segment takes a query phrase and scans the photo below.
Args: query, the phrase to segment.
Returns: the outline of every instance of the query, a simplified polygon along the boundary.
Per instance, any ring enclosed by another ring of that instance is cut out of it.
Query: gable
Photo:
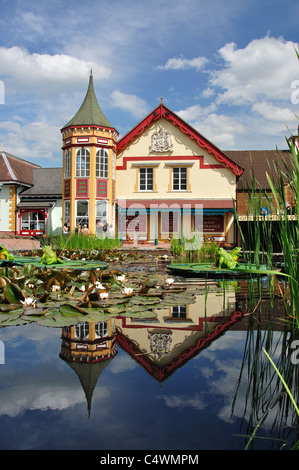
[[[149,114],[149,115],[118,141],[117,148],[118,154],[123,156],[126,150],[130,146],[130,154],[132,159],[136,153],[136,156],[147,156],[151,158],[157,159],[167,153],[171,155],[191,155],[204,155],[212,157],[209,162],[211,165],[216,164],[229,168],[236,176],[242,175],[243,169],[232,160],[213,144],[185,122],[169,109],[162,103]],[[151,149],[152,137],[153,133],[159,131],[159,128],[169,131],[172,137],[173,149],[162,153]]]

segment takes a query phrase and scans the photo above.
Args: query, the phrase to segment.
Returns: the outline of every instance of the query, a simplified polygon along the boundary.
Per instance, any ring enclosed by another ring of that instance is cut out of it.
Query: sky
[[[55,0],[0,0],[0,149],[45,167],[62,166],[62,142],[61,129],[76,113],[85,97],[91,69],[98,101],[105,115],[122,137],[126,133],[156,107],[163,97],[164,104],[222,150],[262,150],[287,148],[286,138],[298,131],[299,91],[298,28],[299,4],[297,0],[137,0],[91,0],[66,2]]]

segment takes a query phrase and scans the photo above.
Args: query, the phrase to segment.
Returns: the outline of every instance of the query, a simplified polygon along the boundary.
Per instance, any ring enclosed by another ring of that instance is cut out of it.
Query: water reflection
[[[186,305],[178,304],[155,310],[156,316],[150,319],[118,317],[99,322],[84,322],[61,329],[61,337],[47,363],[47,343],[43,338],[34,351],[27,352],[20,339],[14,346],[19,355],[15,362],[9,356],[5,365],[0,367],[1,387],[1,407],[0,434],[11,435],[5,410],[10,408],[12,393],[6,395],[4,391],[15,390],[18,384],[23,398],[27,395],[22,415],[26,426],[41,426],[40,417],[33,420],[33,407],[30,403],[30,393],[34,394],[34,381],[31,385],[20,371],[27,371],[41,381],[38,390],[40,404],[44,400],[41,410],[58,410],[62,415],[64,408],[54,408],[52,392],[43,393],[45,376],[44,369],[57,368],[57,382],[62,375],[56,360],[58,354],[70,375],[64,371],[63,382],[73,397],[65,409],[76,404],[69,415],[71,422],[80,422],[80,432],[69,429],[69,437],[65,436],[62,428],[60,435],[61,442],[43,441],[40,448],[107,448],[133,449],[138,448],[167,448],[186,449],[209,448],[244,448],[256,426],[260,422],[259,437],[271,437],[271,445],[266,440],[254,441],[254,447],[263,448],[275,445],[279,448],[286,443],[295,442],[297,438],[297,418],[291,403],[273,369],[262,352],[263,346],[276,361],[298,403],[298,369],[290,360],[292,340],[298,340],[298,332],[282,321],[286,306],[278,291],[272,295],[268,279],[248,286],[248,282],[203,282],[187,280],[179,282],[194,293],[194,302]],[[18,330],[18,327],[3,328],[3,332],[23,331],[24,338],[31,327],[54,337],[54,329],[27,325]],[[74,387],[73,377],[77,380],[84,398],[85,414],[77,408],[82,401]],[[55,403],[64,402],[63,393],[52,377],[53,387],[57,392]],[[184,436],[170,432],[179,421],[186,430]],[[116,378],[116,371],[121,364],[126,364],[126,370]],[[99,432],[98,423],[107,418],[105,430]],[[3,439],[2,448],[17,445]],[[91,442],[89,438],[91,431],[100,437]],[[17,415],[10,414],[14,429]],[[90,416],[90,426],[84,420],[84,416]],[[56,424],[47,423],[49,431]],[[18,437],[23,445],[24,435]],[[160,394],[155,390],[158,383]],[[160,431],[155,425],[159,421]]]

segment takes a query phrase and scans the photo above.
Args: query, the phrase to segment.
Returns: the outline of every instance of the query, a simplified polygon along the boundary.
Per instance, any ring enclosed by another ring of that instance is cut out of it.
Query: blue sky
[[[45,166],[62,166],[61,136],[60,129],[76,112],[84,99],[92,67],[96,93],[103,112],[122,136],[159,104],[162,96],[166,105],[223,150],[286,148],[285,137],[297,130],[299,109],[299,64],[294,47],[298,49],[298,29],[299,3],[294,0],[153,0],[109,0],[92,0],[65,2],[54,0],[0,0],[0,149]]]

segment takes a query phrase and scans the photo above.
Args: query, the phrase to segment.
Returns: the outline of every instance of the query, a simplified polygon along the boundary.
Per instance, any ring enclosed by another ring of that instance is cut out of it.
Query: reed
[[[174,257],[179,258],[183,261],[188,262],[214,262],[216,259],[216,254],[218,246],[214,241],[210,242],[206,241],[202,242],[202,234],[198,233],[194,233],[193,238],[189,239],[183,236],[180,240],[176,238],[171,238],[171,252]]]
[[[117,239],[105,237],[106,238],[99,238],[95,235],[86,235],[75,233],[71,233],[73,234],[67,235],[50,236],[50,240],[51,246],[56,250],[61,250],[65,249],[72,250],[105,250],[109,251],[119,247],[121,245],[119,240]]]
[[[298,294],[299,280],[299,252],[298,245],[299,239],[298,216],[298,206],[297,202],[299,179],[298,180],[299,168],[298,153],[293,143],[287,140],[289,148],[288,157],[282,160],[278,153],[272,169],[267,175],[270,191],[266,193],[257,184],[253,174],[252,179],[244,189],[244,197],[247,202],[247,225],[245,230],[238,221],[237,212],[236,217],[245,261],[249,264],[253,261],[257,268],[262,262],[266,262],[270,270],[273,266],[273,236],[277,239],[283,258],[283,275],[286,283],[285,290],[289,295],[289,306],[288,313],[291,318],[295,319],[299,328],[299,298]],[[270,215],[261,216],[261,212],[265,199],[270,210]],[[295,202],[293,213],[289,214],[288,203],[289,196]],[[272,219],[273,213],[275,217],[275,223]]]

